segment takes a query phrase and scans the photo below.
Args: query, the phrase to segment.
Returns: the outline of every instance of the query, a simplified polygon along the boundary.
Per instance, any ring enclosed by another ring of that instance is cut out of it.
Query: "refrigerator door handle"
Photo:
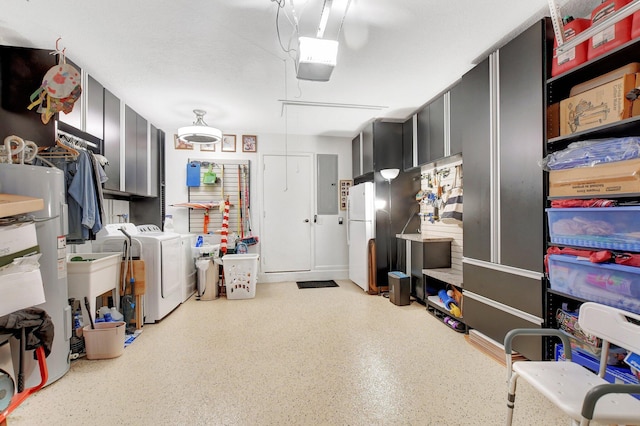
[[[347,243],[348,247],[350,244],[350,220],[347,219],[346,224]]]

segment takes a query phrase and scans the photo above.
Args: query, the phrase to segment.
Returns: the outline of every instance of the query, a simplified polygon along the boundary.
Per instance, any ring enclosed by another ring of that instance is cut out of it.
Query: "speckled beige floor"
[[[435,425],[496,425],[504,423],[506,404],[505,368],[467,343],[462,335],[447,328],[417,303],[402,307],[395,306],[384,297],[367,295],[349,281],[338,281],[341,287],[299,290],[295,283],[258,284],[256,299],[199,301],[191,299],[158,324],[145,326],[142,335],[117,359],[92,361],[81,359],[73,362],[67,375],[30,398],[9,417],[8,426],[37,425]],[[514,425],[562,425],[570,423],[555,407],[522,382],[519,386]]]

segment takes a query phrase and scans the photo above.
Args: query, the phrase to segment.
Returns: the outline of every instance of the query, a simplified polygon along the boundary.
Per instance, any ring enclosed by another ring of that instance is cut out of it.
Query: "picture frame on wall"
[[[236,135],[228,135],[224,134],[222,140],[222,144],[221,142],[222,148],[220,149],[224,152],[235,152],[236,150]]]
[[[179,138],[177,134],[174,134],[174,148],[177,150],[192,150],[194,149],[194,145],[186,142]]]
[[[216,144],[214,143],[210,143],[212,144],[200,144],[200,151],[207,151],[212,152],[216,151]]]
[[[257,136],[255,135],[243,135],[242,138],[242,151],[245,152],[256,152],[257,150]]]

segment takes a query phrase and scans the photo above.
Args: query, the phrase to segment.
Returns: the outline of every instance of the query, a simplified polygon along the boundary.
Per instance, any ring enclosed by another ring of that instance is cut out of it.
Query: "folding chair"
[[[613,384],[604,380],[610,343],[640,354],[640,315],[615,308],[591,302],[581,304],[578,322],[583,330],[602,339],[602,349],[598,375],[571,360],[571,346],[568,336],[559,330],[553,329],[514,329],[505,336],[504,344],[506,356],[508,381],[507,426],[512,424],[517,378],[522,378],[557,406],[572,419],[571,425],[588,425],[592,420],[604,424],[640,424],[640,401],[630,394],[640,394],[640,384]],[[512,339],[519,335],[556,336],[562,339],[566,361],[522,361],[512,362]]]

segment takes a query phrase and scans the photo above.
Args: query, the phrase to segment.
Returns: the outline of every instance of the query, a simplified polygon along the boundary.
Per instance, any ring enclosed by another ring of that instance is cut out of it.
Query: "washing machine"
[[[129,238],[121,231],[124,230],[132,239],[131,253],[133,257],[143,260],[145,265],[145,292],[143,300],[144,323],[154,323],[161,320],[182,303],[182,291],[181,266],[179,260],[182,254],[182,247],[180,234],[169,232],[163,232],[155,225],[135,225],[131,223],[106,224],[91,245],[96,252],[104,252],[123,251],[124,241]]]

